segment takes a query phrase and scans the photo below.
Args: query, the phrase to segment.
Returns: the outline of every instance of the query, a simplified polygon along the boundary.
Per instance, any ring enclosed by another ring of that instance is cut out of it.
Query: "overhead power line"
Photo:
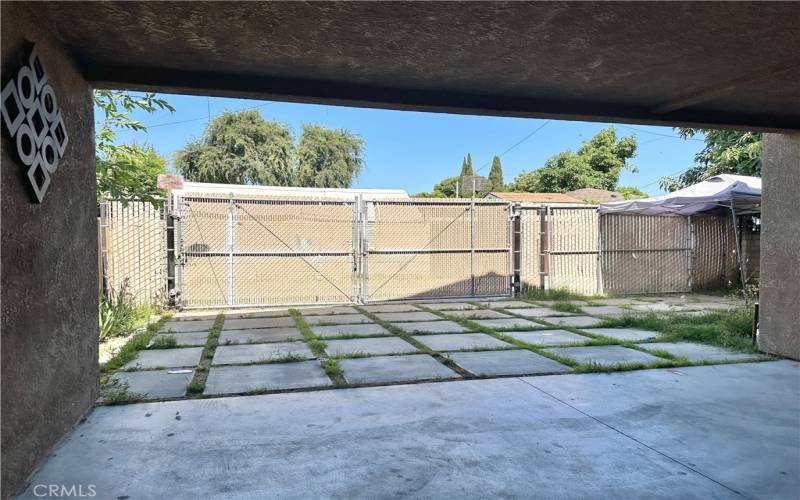
[[[531,132],[498,155],[496,155],[500,158],[504,156],[504,155],[514,149],[528,140],[532,137],[543,128],[551,122],[551,120],[547,120],[542,124]],[[489,160],[483,165],[474,172],[478,172],[482,170],[491,164],[493,160]]]
[[[145,125],[146,130],[147,129],[168,126],[206,120],[207,122],[210,118],[210,108],[209,106],[207,115],[202,117],[170,122],[161,123],[150,125]],[[247,111],[262,108],[276,103],[272,102],[268,102],[259,105],[240,109],[235,111]]]

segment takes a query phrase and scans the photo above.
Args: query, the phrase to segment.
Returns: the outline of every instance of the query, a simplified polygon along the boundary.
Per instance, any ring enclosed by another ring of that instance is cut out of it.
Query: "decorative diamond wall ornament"
[[[47,72],[35,46],[28,59],[28,64],[20,68],[15,78],[5,83],[2,92],[2,115],[3,129],[15,141],[18,157],[25,166],[25,173],[39,204],[43,201],[51,181],[51,174],[55,173],[69,141],[62,114],[59,108],[56,96]]]

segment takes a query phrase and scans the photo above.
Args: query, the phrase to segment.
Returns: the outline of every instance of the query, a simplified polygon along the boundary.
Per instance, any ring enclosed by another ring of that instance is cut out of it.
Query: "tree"
[[[362,139],[346,130],[330,130],[317,125],[305,125],[296,151],[298,168],[297,175],[297,184],[301,186],[318,187],[348,188],[363,167],[362,151],[363,145]]]
[[[492,165],[485,188],[485,192],[490,192],[503,191],[504,185],[503,174],[500,159],[497,155],[493,157]]]
[[[277,122],[266,122],[257,110],[237,112],[226,112],[210,121],[200,139],[190,143],[182,149],[176,152],[175,165],[178,171],[187,179],[192,181],[237,184],[293,185],[296,177],[293,162],[293,138],[289,128]]]
[[[176,169],[190,181],[238,184],[315,187],[349,187],[363,167],[362,151],[364,142],[357,136],[345,130],[332,130],[316,125],[305,125],[297,146],[291,130],[281,123],[265,120],[257,110],[227,112],[215,118],[209,123],[200,139],[190,143],[176,153],[175,160]]]
[[[468,155],[464,158],[462,162],[462,166],[460,174],[460,177],[469,176],[474,176],[471,156],[468,152]]]
[[[415,194],[414,197],[427,198],[452,198],[456,197],[457,185],[462,177],[458,176],[456,177],[452,177],[446,178],[435,184],[431,192],[424,192]]]
[[[761,159],[762,149],[760,133],[725,130],[678,128],[679,134],[684,138],[692,137],[698,134],[704,133],[705,147],[695,155],[695,165],[677,176],[660,178],[660,184],[663,190],[671,192],[702,181],[712,176],[725,173],[761,177]]]
[[[512,181],[510,188],[514,191],[537,192],[565,192],[588,187],[612,191],[616,186],[623,169],[638,172],[636,168],[628,163],[629,159],[635,156],[637,145],[635,135],[617,139],[614,127],[608,127],[583,143],[576,153],[568,150],[548,159],[542,168],[521,173]]]
[[[615,189],[616,192],[621,193],[626,200],[643,198],[650,197],[647,193],[643,191],[638,188],[631,186],[617,186]]]
[[[157,155],[152,147],[129,144],[115,144],[115,131],[121,129],[145,131],[146,127],[138,121],[131,118],[131,113],[138,109],[150,113],[163,109],[173,112],[174,108],[165,100],[152,93],[137,95],[122,91],[112,90],[95,90],[93,96],[95,106],[103,115],[96,134],[96,186],[97,199],[112,198],[127,202],[134,199],[148,201],[157,205],[161,202],[158,197],[162,192],[156,188],[157,176],[165,171],[165,160]]]

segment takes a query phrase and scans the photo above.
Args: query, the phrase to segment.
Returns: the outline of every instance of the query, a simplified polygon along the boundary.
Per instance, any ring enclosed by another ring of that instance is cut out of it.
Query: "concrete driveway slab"
[[[428,322],[419,322],[397,323],[393,323],[394,326],[406,332],[413,333],[454,333],[471,331],[469,329],[457,323],[450,321],[432,321]]]
[[[226,311],[225,316],[226,319],[239,319],[261,317],[268,317],[289,316],[290,314],[287,308],[259,308],[257,309],[237,309]]]
[[[191,381],[194,375],[194,370],[191,370],[187,373],[169,373],[169,370],[154,370],[152,371],[124,372],[115,373],[110,379],[126,385],[128,392],[141,395],[148,399],[154,399],[183,397],[186,393],[187,384]]]
[[[566,357],[583,364],[613,365],[619,363],[649,363],[661,360],[661,358],[632,349],[616,345],[603,345],[601,346],[571,347],[553,348],[546,349],[546,351],[562,356]]]
[[[584,306],[581,308],[586,314],[593,315],[608,315],[613,316],[625,314],[630,313],[630,310],[624,309],[620,307],[612,305],[603,305],[601,306]]]
[[[348,306],[328,306],[324,307],[319,307],[297,308],[303,316],[320,315],[327,315],[350,314],[357,314],[358,312],[354,307]]]
[[[568,316],[574,316],[574,313],[558,311],[553,309],[547,308],[531,307],[533,308],[519,308],[512,311],[515,314],[524,316],[545,318],[549,317]]]
[[[361,306],[364,310],[374,313],[403,312],[420,311],[417,307],[412,304],[375,304],[371,305],[367,305]]]
[[[660,350],[665,351],[677,357],[685,358],[690,362],[713,361],[731,361],[754,360],[763,358],[764,357],[754,353],[743,353],[715,346],[690,342],[657,342],[653,343],[642,344],[640,347],[646,350]]]
[[[299,329],[295,327],[278,327],[276,328],[267,328],[236,330],[223,330],[220,335],[219,344],[234,343],[258,343],[282,341],[303,338]]]
[[[286,342],[284,343],[248,344],[234,345],[221,345],[217,347],[212,363],[214,365],[238,364],[264,362],[272,361],[287,356],[292,355],[301,356],[307,359],[315,358],[313,354],[304,342]]]
[[[355,384],[366,383],[381,383],[404,382],[421,380],[461,378],[458,374],[443,365],[430,356],[425,354],[416,355],[384,356],[365,358],[344,359],[339,362],[347,382]]]
[[[500,301],[488,301],[479,303],[483,306],[494,309],[501,309],[524,308],[528,308],[534,306],[534,304],[525,301],[511,300],[504,300]]]
[[[474,309],[478,308],[475,305],[463,302],[442,302],[438,303],[423,303],[419,305],[433,310],[442,311],[465,310]]]
[[[380,337],[378,338],[350,339],[340,340],[330,340],[326,341],[327,347],[324,349],[329,356],[335,356],[360,353],[368,355],[379,355],[405,353],[418,352],[417,348],[402,339],[398,337]]]
[[[305,322],[309,325],[324,325],[347,324],[369,323],[373,321],[362,314],[340,314],[338,315],[334,315],[312,316],[304,317]]]
[[[570,317],[553,317],[545,319],[548,323],[578,328],[595,326],[603,322],[601,319],[588,316],[572,316]]]
[[[541,327],[544,325],[526,319],[518,318],[507,318],[503,319],[474,320],[474,322],[482,326],[495,329],[521,329]]]
[[[662,335],[658,332],[632,328],[587,328],[582,331],[593,334],[612,338],[617,340],[638,342],[652,340]]]
[[[380,320],[392,322],[433,321],[441,319],[439,316],[425,311],[417,311],[415,312],[406,312],[384,313],[377,313],[376,315]]]
[[[170,320],[165,323],[160,330],[161,333],[176,333],[189,332],[204,331],[208,332],[212,327],[214,323],[214,320],[182,320],[174,321]]]
[[[177,346],[204,346],[209,336],[209,331],[203,332],[194,332],[174,333],[158,334],[154,336],[153,340],[156,341],[160,339],[174,338]]]
[[[571,374],[540,377],[461,381],[99,407],[43,463],[20,498],[33,499],[36,484],[94,484],[98,498],[216,498],[226,500],[246,498],[421,498],[484,497],[530,498],[533,492],[544,498],[593,499],[605,498],[694,499],[795,499],[800,483],[796,466],[800,439],[797,363],[783,361],[597,374]]]
[[[249,329],[262,328],[285,327],[290,327],[295,326],[295,320],[291,317],[260,317],[256,318],[226,319],[223,325],[223,330],[232,330]]]
[[[461,367],[475,375],[482,376],[494,376],[562,373],[571,372],[572,368],[527,350],[506,350],[471,352],[460,352],[448,353],[447,357],[453,360]]]
[[[143,350],[138,351],[136,358],[121,367],[123,370],[132,369],[147,369],[181,367],[193,367],[197,365],[200,360],[203,351],[203,347],[192,347],[188,348],[158,349]]]
[[[513,345],[502,341],[491,336],[481,333],[470,333],[466,334],[421,335],[412,337],[435,351],[450,351],[470,349],[487,348],[513,347]]]
[[[331,381],[317,360],[289,363],[279,363],[256,365],[212,367],[209,372],[204,394],[211,395],[241,393],[262,390],[280,390],[323,387],[332,385]]]
[[[519,331],[503,332],[503,335],[513,338],[526,343],[538,346],[551,346],[566,345],[585,342],[592,340],[591,338],[573,333],[565,330],[541,330],[537,331]]]
[[[381,335],[391,335],[388,331],[380,325],[372,323],[364,324],[342,325],[315,326],[311,328],[314,334],[321,338],[332,337],[342,335],[362,336]]]
[[[476,319],[490,319],[509,318],[510,316],[495,310],[485,309],[467,309],[465,310],[444,311],[444,313],[450,316],[461,318]]]

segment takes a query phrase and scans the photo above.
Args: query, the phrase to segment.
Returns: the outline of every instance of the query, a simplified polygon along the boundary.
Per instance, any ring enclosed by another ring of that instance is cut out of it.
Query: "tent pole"
[[[731,200],[730,206],[735,238],[735,249],[737,257],[738,272],[743,293],[743,295],[746,291],[746,286],[743,269],[741,250],[740,237],[738,226],[736,213],[733,202]]]

